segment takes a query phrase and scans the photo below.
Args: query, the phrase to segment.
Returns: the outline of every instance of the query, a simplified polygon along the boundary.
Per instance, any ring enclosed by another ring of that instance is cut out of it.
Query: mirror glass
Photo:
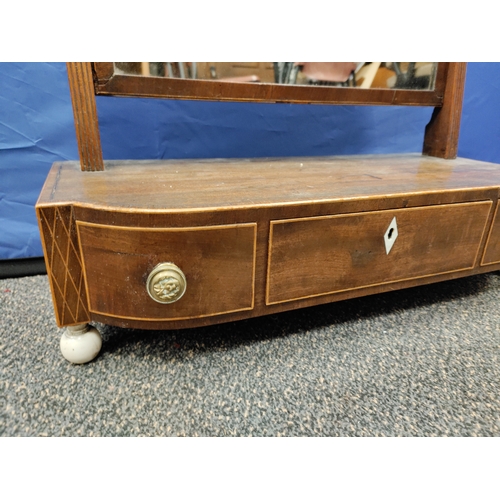
[[[265,83],[308,86],[307,85],[383,89],[434,90],[437,62],[239,62],[114,62],[114,74],[204,80],[214,80],[238,83]]]

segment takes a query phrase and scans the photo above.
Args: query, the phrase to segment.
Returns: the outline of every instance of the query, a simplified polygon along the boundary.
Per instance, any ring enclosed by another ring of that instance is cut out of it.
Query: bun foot
[[[95,358],[100,351],[102,344],[102,339],[100,334],[97,329],[87,324],[80,324],[82,325],[69,326],[61,336],[60,345],[61,352],[64,358],[70,362],[76,364],[83,364],[89,362]]]

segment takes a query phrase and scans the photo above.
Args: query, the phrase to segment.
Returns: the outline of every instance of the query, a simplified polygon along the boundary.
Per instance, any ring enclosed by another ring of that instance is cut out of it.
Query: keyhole
[[[388,234],[388,239],[391,239],[394,231],[394,228],[391,228]]]

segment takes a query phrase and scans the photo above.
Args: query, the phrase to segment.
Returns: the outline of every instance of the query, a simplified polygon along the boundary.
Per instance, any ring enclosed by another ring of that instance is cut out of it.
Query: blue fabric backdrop
[[[362,107],[183,101],[97,97],[97,103],[104,159],[244,157],[286,156],[413,152],[421,151],[424,127],[431,115],[431,108],[387,107]],[[78,154],[65,63],[0,63],[0,259],[21,258],[42,256],[42,251],[34,206],[50,167],[53,161],[78,159]],[[471,63],[468,67],[459,150],[459,156],[500,163],[500,63]]]

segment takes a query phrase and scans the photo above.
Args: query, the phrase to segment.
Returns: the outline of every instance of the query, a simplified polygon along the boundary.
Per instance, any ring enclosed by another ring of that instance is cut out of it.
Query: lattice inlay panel
[[[85,322],[89,321],[88,305],[84,281],[82,261],[78,251],[78,245],[76,229],[73,216],[72,206],[42,207],[38,211],[43,235],[45,255],[54,298],[54,303],[58,324],[62,326]]]

